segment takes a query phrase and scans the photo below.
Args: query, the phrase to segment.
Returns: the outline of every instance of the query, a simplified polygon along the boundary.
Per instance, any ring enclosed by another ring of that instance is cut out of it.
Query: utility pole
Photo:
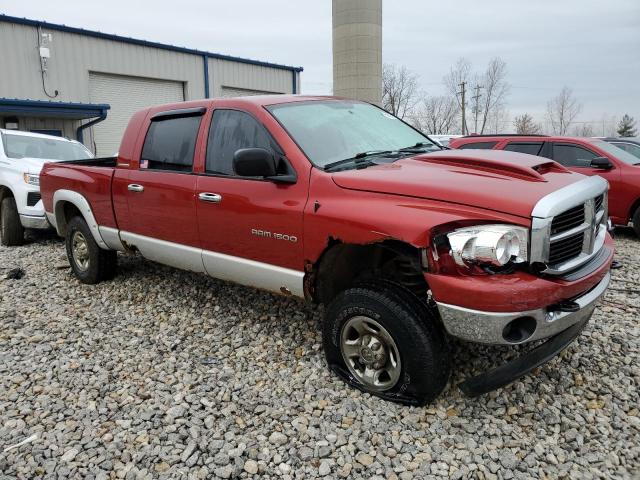
[[[463,81],[458,85],[461,87],[461,91],[457,93],[461,95],[461,102],[462,124],[462,134],[467,136],[468,132],[466,122],[466,118],[465,114],[466,106],[466,87],[467,81]]]
[[[476,94],[472,97],[474,100],[474,104],[473,111],[475,118],[475,120],[474,133],[478,133],[478,127],[479,105],[479,100],[481,97],[480,90],[484,87],[480,85],[476,85],[474,88],[476,92]]]

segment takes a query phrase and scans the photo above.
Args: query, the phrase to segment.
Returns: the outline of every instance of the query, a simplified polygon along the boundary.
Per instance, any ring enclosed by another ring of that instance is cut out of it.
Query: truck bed
[[[81,194],[88,202],[99,225],[117,228],[112,201],[112,181],[116,168],[117,157],[105,157],[99,158],[46,163],[43,168],[40,177],[40,188],[45,211],[53,214],[53,194],[59,190],[65,190]]]

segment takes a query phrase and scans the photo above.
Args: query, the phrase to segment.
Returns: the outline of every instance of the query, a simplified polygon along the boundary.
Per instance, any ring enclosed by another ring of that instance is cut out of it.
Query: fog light
[[[510,343],[515,344],[522,343],[532,336],[536,329],[537,323],[533,317],[520,317],[513,320],[506,325],[505,326],[502,333],[504,340]]]

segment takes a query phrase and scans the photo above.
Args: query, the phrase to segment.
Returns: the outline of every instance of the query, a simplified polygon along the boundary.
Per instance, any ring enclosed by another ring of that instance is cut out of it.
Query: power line
[[[476,94],[472,97],[474,100],[474,114],[475,118],[474,133],[478,133],[478,127],[479,105],[479,99],[481,98],[480,89],[484,88],[484,87],[480,85],[476,85],[474,88],[476,92]]]
[[[465,114],[466,106],[466,87],[467,81],[463,81],[457,85],[461,87],[461,91],[456,93],[461,95],[461,103],[462,125],[462,134],[467,136],[468,132],[466,122],[466,118]]]

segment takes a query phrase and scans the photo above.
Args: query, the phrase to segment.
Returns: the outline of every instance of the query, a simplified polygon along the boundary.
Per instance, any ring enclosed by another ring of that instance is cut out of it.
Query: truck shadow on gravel
[[[321,347],[321,328],[324,307],[311,305],[292,297],[285,297],[219,280],[200,274],[182,271],[146,260],[140,256],[119,255],[118,275],[114,281],[138,284],[162,284],[162,289],[146,300],[151,303],[156,302],[161,305],[171,302],[175,292],[180,292],[193,305],[208,305],[212,311],[202,310],[202,322],[207,325],[206,329],[225,330],[230,332],[240,327],[248,333],[233,344],[238,350],[267,340],[260,335],[277,336],[282,342],[280,355],[295,366],[298,361],[310,360],[322,370],[325,362]],[[451,339],[453,372],[442,398],[445,403],[457,399],[465,402],[476,402],[463,396],[457,385],[464,380],[507,362],[525,353],[542,342],[521,346],[488,346]],[[572,352],[589,347],[580,339],[556,358],[500,391],[504,394],[519,396],[526,393],[535,394],[540,384],[559,381],[566,372],[566,357],[571,358]],[[188,353],[195,368],[224,368],[226,363],[214,345],[186,339],[182,334],[183,339],[170,347],[172,351]],[[331,383],[322,386],[340,392],[344,391],[341,379],[327,372]],[[249,363],[260,359],[246,358]],[[357,394],[369,396],[366,392]]]

